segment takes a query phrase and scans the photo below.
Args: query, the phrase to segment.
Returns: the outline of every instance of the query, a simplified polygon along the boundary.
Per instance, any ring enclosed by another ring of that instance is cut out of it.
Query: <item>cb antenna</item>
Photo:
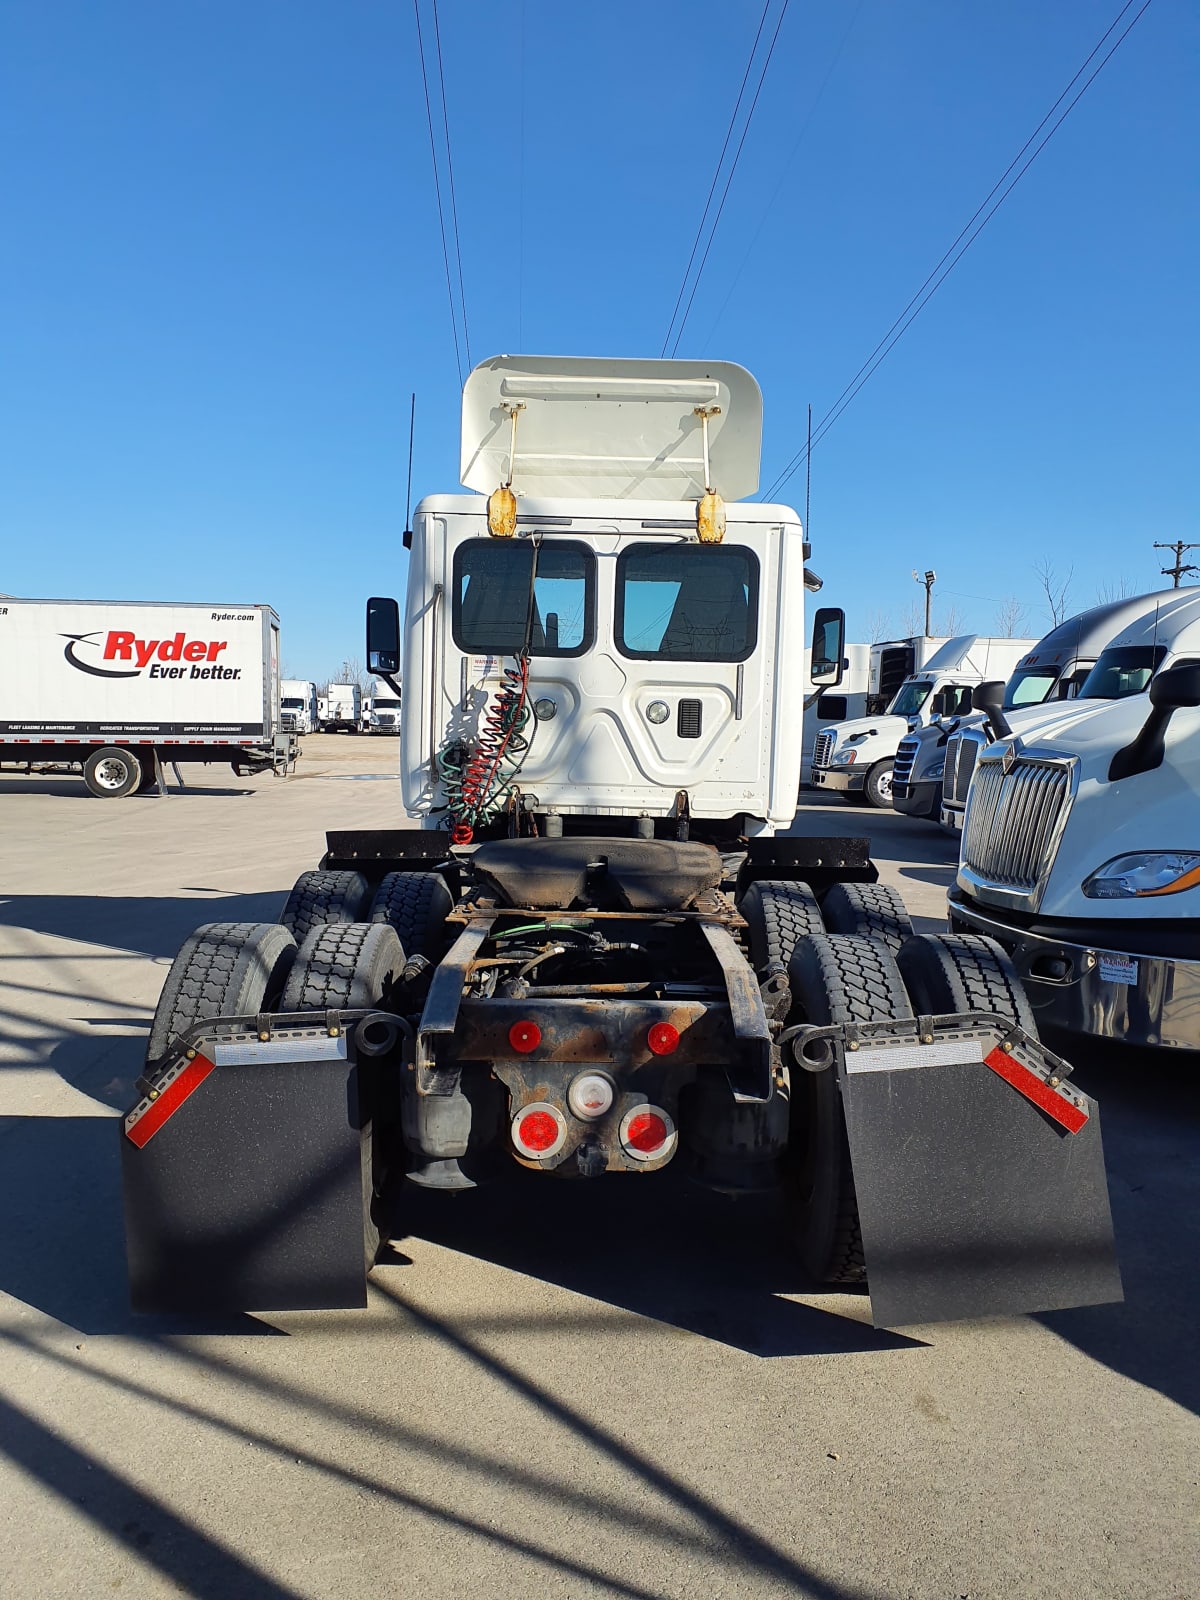
[[[414,392],[411,396],[407,475],[405,524],[403,536],[403,545],[405,549],[411,549],[412,543],[411,514],[411,499],[415,422],[415,407],[416,397]]]
[[[807,409],[808,415],[806,461],[806,488],[804,530],[804,538],[811,540],[810,527],[811,465],[812,433],[812,406],[810,402]]]

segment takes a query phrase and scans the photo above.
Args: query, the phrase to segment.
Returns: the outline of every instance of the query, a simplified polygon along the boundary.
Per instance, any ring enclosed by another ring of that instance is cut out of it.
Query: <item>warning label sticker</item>
[[[1103,980],[1129,986],[1136,985],[1138,977],[1138,960],[1124,955],[1109,953],[1099,953],[1098,960],[1100,975]]]

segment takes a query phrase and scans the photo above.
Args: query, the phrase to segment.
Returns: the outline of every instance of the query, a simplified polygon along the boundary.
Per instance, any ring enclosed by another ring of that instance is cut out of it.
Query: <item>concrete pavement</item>
[[[97,802],[77,782],[0,776],[0,1184],[6,1225],[0,1238],[0,1591],[9,1600],[112,1593],[217,1597],[502,1596],[812,1596],[824,1600],[1182,1599],[1196,1591],[1196,1233],[1200,1107],[1189,1071],[1144,1059],[1081,1062],[1080,1080],[1101,1099],[1128,1303],[1054,1315],[884,1333],[871,1329],[861,1295],[808,1293],[781,1247],[771,1205],[705,1195],[676,1180],[554,1186],[539,1178],[460,1197],[412,1196],[403,1237],[375,1272],[368,1311],[241,1317],[220,1325],[132,1318],[126,1310],[115,1121],[130,1095],[158,989],[178,943],[202,920],[274,918],[295,875],[319,859],[325,827],[396,825],[400,806],[392,740],[309,738],[296,778],[238,780],[214,770],[184,794]],[[925,823],[832,803],[803,805],[797,826],[871,836],[883,877],[903,892],[921,927],[939,927],[953,845]]]

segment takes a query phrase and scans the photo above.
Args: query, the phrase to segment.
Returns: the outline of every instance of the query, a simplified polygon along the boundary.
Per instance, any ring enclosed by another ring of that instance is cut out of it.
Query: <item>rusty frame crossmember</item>
[[[705,1064],[722,1066],[738,1103],[766,1103],[772,1092],[771,1033],[755,974],[729,931],[726,921],[692,913],[722,973],[726,1003],[645,999],[633,996],[564,995],[560,985],[553,996],[539,997],[535,989],[525,1000],[463,998],[470,970],[501,913],[490,909],[474,914],[434,973],[417,1033],[415,1059],[418,1095],[451,1095],[457,1091],[463,1061],[521,1060],[508,1040],[509,1028],[518,1020],[534,1020],[542,1032],[541,1059],[589,1064],[612,1063],[635,1071],[654,1059],[645,1041],[649,1028],[658,1021],[672,1024],[680,1033],[680,1046],[671,1059],[680,1066]],[[679,920],[680,914],[621,913],[634,920]],[[584,921],[591,914],[575,913]]]

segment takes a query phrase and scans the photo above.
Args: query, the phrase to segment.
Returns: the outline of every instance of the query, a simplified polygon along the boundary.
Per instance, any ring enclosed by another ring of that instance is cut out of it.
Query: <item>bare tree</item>
[[[885,613],[879,610],[875,610],[867,616],[865,623],[866,643],[873,644],[886,640],[889,636],[889,620]]]
[[[901,618],[901,637],[909,638],[918,636],[923,634],[924,626],[923,607],[914,600],[909,602]]]
[[[964,630],[965,618],[961,609],[952,603],[941,615],[939,633],[946,637],[954,637],[960,635]]]
[[[1073,565],[1067,568],[1065,575],[1060,575],[1049,559],[1045,558],[1034,566],[1035,575],[1045,596],[1047,610],[1055,627],[1065,620],[1069,614],[1069,592],[1073,576]]]
[[[1016,596],[1008,596],[1000,603],[996,616],[996,631],[998,637],[1013,638],[1019,635],[1026,622],[1027,608]]]
[[[356,684],[364,694],[369,692],[371,683],[369,676],[365,673],[361,661],[356,658],[343,659],[338,676],[329,681],[347,684]]]
[[[1125,577],[1108,581],[1096,590],[1096,601],[1100,604],[1106,604],[1130,597],[1136,593],[1135,586]]]

